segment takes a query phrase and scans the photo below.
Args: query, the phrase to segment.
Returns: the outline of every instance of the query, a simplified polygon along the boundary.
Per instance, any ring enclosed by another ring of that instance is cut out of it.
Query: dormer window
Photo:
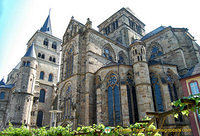
[[[44,42],[43,40],[43,45],[44,45],[48,46],[48,42],[49,42],[48,38],[45,38]]]

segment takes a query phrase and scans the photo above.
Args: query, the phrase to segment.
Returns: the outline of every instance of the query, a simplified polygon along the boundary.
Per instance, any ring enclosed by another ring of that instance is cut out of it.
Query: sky
[[[53,35],[61,39],[65,31],[72,16],[81,23],[85,24],[88,17],[92,22],[92,27],[97,30],[97,26],[106,19],[119,10],[123,7],[129,7],[142,22],[146,25],[145,27],[146,33],[151,31],[162,25],[165,26],[170,26],[180,28],[188,28],[190,33],[194,36],[198,44],[200,44],[200,31],[199,27],[200,23],[200,10],[199,6],[200,4],[200,0],[131,0],[0,0],[0,81],[4,76],[5,80],[10,71],[19,63],[21,59],[24,55],[26,51],[27,43],[34,33],[41,28],[43,24],[49,13],[49,9],[51,9],[51,23]]]

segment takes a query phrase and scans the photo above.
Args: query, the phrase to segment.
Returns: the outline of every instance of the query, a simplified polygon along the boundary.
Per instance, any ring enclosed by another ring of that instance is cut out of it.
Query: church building
[[[195,41],[193,36],[184,28],[177,28],[161,26],[145,35],[145,24],[135,16],[133,12],[128,8],[122,8],[100,24],[98,32],[92,28],[92,22],[89,18],[85,25],[79,22],[72,17],[66,30],[63,37],[60,76],[60,80],[57,85],[58,89],[57,96],[54,105],[54,109],[61,110],[62,114],[58,117],[61,122],[65,119],[71,121],[76,128],[79,124],[86,125],[91,125],[95,123],[101,123],[107,126],[114,126],[119,125],[126,126],[141,120],[145,117],[146,113],[151,111],[162,112],[172,109],[171,102],[183,97],[182,88],[179,79],[190,69],[200,62],[199,47]],[[179,122],[185,122],[184,118],[180,116],[178,120],[170,117],[166,120],[168,124]]]
[[[19,126],[23,123],[27,126],[31,128],[51,125],[52,121],[50,110],[61,111],[57,115],[57,122],[53,122],[59,125],[66,121],[72,124],[74,128],[81,125],[103,124],[107,126],[114,126],[119,125],[126,126],[141,120],[146,116],[146,112],[163,112],[173,109],[170,103],[183,97],[182,85],[179,81],[188,71],[200,62],[200,48],[193,37],[186,28],[174,28],[170,26],[160,26],[154,30],[146,34],[145,31],[145,24],[135,16],[135,14],[128,8],[122,8],[104,21],[98,27],[98,31],[92,28],[92,21],[88,18],[84,25],[72,17],[63,36],[63,41],[52,35],[51,23],[49,15],[41,29],[36,32],[27,43],[27,50],[20,62],[9,74],[7,84],[2,80],[0,84],[0,122],[4,129],[10,121],[14,126]],[[173,116],[169,116],[166,120],[165,124],[180,124],[181,122],[189,125],[189,120],[181,115],[177,120]]]

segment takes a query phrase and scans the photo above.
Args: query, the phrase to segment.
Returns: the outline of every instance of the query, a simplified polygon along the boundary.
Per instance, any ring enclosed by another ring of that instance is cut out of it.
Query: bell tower
[[[20,127],[23,124],[28,127],[30,126],[31,111],[33,102],[34,89],[36,76],[36,71],[38,64],[36,57],[34,46],[34,44],[32,44],[28,49],[24,56],[23,56],[21,60],[21,64],[20,68],[19,77],[16,83],[16,87],[11,97],[11,106],[10,110],[13,112],[9,112],[8,120],[16,127]]]
[[[145,43],[142,42],[138,40],[135,40],[130,46],[131,50],[130,51],[131,57],[133,61],[133,70],[135,83],[138,106],[139,118],[140,121],[146,114],[146,112],[154,111],[152,95],[151,85],[150,81],[148,65],[146,59]]]

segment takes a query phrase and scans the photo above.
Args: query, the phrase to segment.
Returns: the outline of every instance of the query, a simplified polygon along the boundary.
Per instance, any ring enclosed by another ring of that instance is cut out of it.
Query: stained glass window
[[[127,88],[127,94],[128,100],[129,114],[129,118],[130,124],[133,124],[134,118],[133,119],[133,114],[134,112],[135,121],[139,121],[138,111],[137,102],[136,91],[135,89],[133,80],[130,74],[128,72],[127,77],[127,83],[128,81]]]
[[[110,50],[106,47],[105,46],[103,56],[107,58],[111,61],[114,59],[112,58]]]
[[[114,125],[119,125],[121,122],[121,117],[120,100],[120,93],[119,86],[117,80],[117,76],[115,74],[111,74],[108,81],[108,119],[109,125],[113,126]]]
[[[113,126],[114,124],[113,111],[113,98],[112,89],[111,85],[108,89],[108,113],[109,121],[109,125]]]
[[[118,63],[121,64],[125,64],[124,59],[124,58],[120,53]]]
[[[71,47],[67,49],[67,53],[66,64],[66,78],[70,77],[73,73],[73,48]]]
[[[151,51],[151,55],[150,59],[154,59],[155,57],[163,55],[163,52],[158,48],[160,47],[154,46],[153,46]]]
[[[163,106],[163,102],[162,98],[161,91],[158,80],[157,76],[156,78],[155,76],[152,72],[151,74],[151,79],[152,87],[153,91],[152,89],[154,98],[154,104],[157,111],[162,112],[164,111]]]
[[[71,90],[71,85],[69,85],[67,89],[66,94],[68,94]]]
[[[43,116],[43,112],[42,111],[38,111],[37,122],[36,123],[38,127],[42,127]]]
[[[45,101],[45,90],[43,89],[40,90],[39,102],[40,102],[44,103]]]

